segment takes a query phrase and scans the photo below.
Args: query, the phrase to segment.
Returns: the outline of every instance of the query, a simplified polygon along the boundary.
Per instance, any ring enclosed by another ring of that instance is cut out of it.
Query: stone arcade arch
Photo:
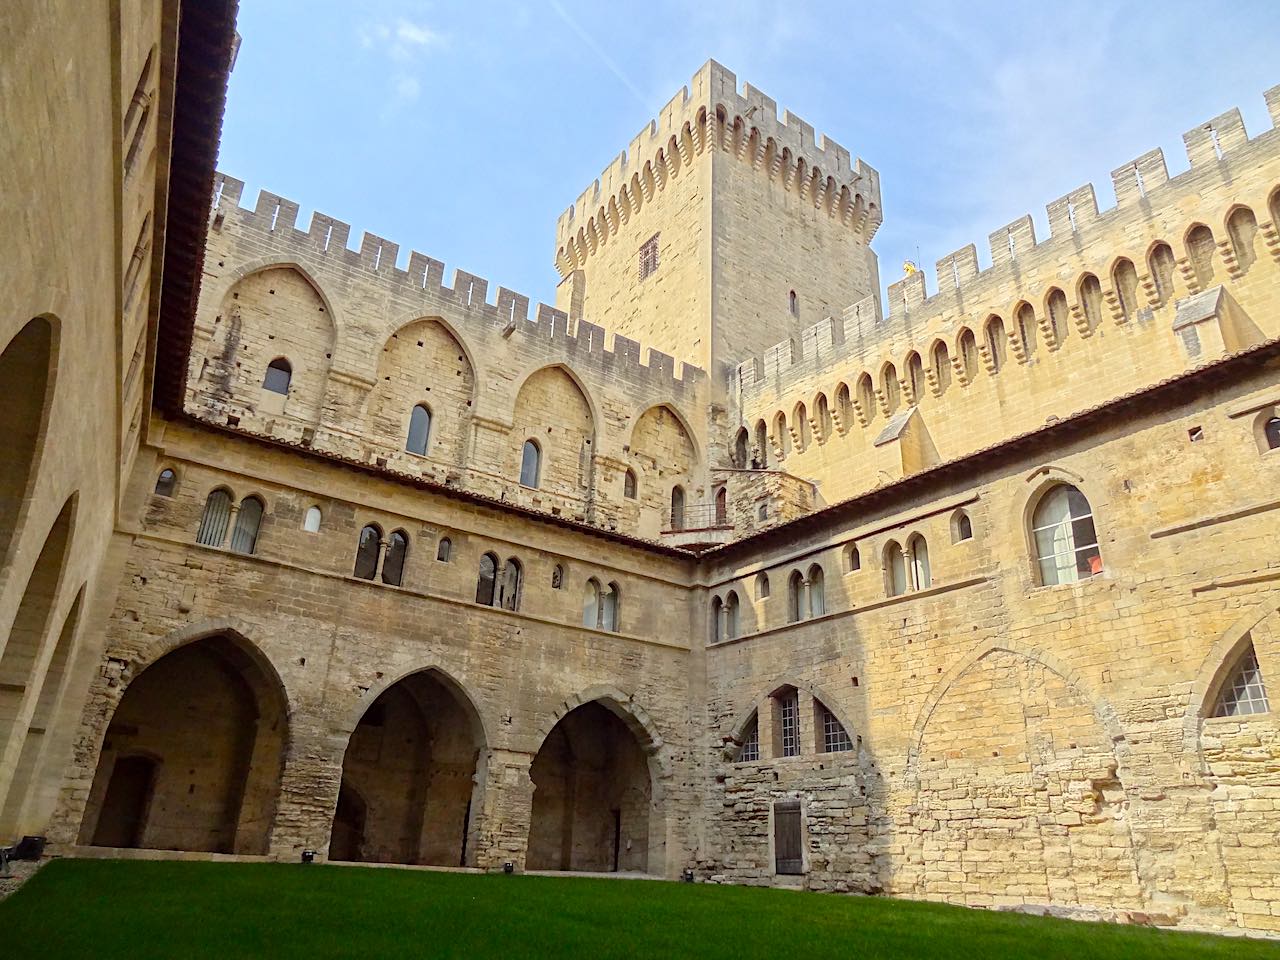
[[[39,457],[53,393],[56,358],[54,325],[46,318],[38,317],[27,322],[5,346],[0,356],[0,382],[5,385],[6,399],[0,406],[0,436],[5,437],[5,455],[0,458],[0,565],[5,561]]]
[[[229,394],[261,415],[286,415],[312,424],[320,419],[337,332],[332,311],[317,282],[305,268],[295,263],[248,264],[223,296],[203,362],[193,370],[192,380],[198,390]],[[268,364],[282,358],[287,360],[292,374],[285,396],[262,388]]]
[[[352,732],[343,759],[342,776],[328,854],[330,860],[458,866],[474,865],[476,844],[473,835],[479,803],[472,803],[479,788],[478,766],[487,747],[483,725],[471,700],[458,684],[437,669],[415,671],[386,687],[371,701]]]
[[[74,538],[78,494],[73,494],[66,501],[48,532],[25,586],[12,625],[0,649],[0,804],[5,803],[8,790],[21,791],[28,784],[16,782],[15,772],[49,661],[47,652],[55,625],[64,572]]]
[[[258,649],[238,633],[227,631],[187,641],[154,661],[129,682],[110,721],[80,829],[80,844],[259,855],[267,852],[278,797],[288,726],[288,703],[279,677]]]
[[[916,794],[907,849],[914,894],[961,903],[991,903],[1013,898],[1023,901],[1128,908],[1143,901],[1129,826],[1129,797],[1121,779],[1120,728],[1111,709],[1088,696],[1078,679],[1044,652],[986,642],[957,664],[938,684],[916,722],[906,775]]]
[[[663,826],[659,813],[657,774],[661,773],[656,755],[661,744],[644,714],[627,701],[607,694],[580,704],[561,715],[542,743],[530,769],[534,790],[526,863],[529,870],[663,873]]]

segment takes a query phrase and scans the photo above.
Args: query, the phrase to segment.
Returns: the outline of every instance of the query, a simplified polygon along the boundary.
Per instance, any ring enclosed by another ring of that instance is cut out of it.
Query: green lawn
[[[1189,957],[1277,957],[1280,945],[1107,924],[1090,924],[887,899],[718,886],[619,880],[465,875],[401,870],[294,865],[67,860],[53,862],[0,906],[0,932],[4,955],[12,957],[174,958],[468,957],[625,957],[768,958],[973,957],[1096,958]]]

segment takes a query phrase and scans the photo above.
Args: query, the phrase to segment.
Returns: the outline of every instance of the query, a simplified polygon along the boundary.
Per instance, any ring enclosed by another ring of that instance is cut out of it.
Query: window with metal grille
[[[210,546],[219,547],[223,544],[230,519],[231,497],[225,490],[218,489],[211,492],[208,496],[197,537],[197,543]]]
[[[841,723],[825,705],[819,704],[823,728],[823,748],[826,753],[850,751],[853,746],[851,739]]]
[[[746,731],[739,751],[738,760],[742,762],[751,762],[758,761],[760,757],[759,742],[759,730],[758,717],[753,717]]]
[[[800,752],[798,694],[793,690],[778,697],[779,711],[779,726],[781,737],[782,753],[783,757],[798,756]]]
[[[776,873],[794,875],[803,873],[801,811],[799,800],[775,802],[773,806],[774,832],[774,842]]]
[[[658,248],[659,234],[655,234],[641,246],[639,253],[639,279],[643,280],[657,271],[659,261]]]
[[[1214,717],[1234,717],[1268,712],[1269,708],[1263,679],[1253,646],[1250,644],[1219,694],[1213,713]]]

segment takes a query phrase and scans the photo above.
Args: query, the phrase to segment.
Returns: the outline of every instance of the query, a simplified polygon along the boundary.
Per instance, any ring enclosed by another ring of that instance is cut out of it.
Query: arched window
[[[208,495],[197,536],[197,543],[220,548],[224,542],[229,524],[232,500],[229,493],[222,489],[216,489]]]
[[[823,740],[823,752],[827,753],[852,751],[853,747],[852,741],[845,728],[830,710],[820,701],[816,701],[817,708],[822,728]]]
[[[531,488],[539,487],[541,452],[540,448],[534,440],[530,439],[523,444],[522,457],[519,483],[523,486]]]
[[[1032,520],[1033,536],[1041,583],[1047,585],[1075,582],[1102,573],[1102,561],[1090,505],[1083,493],[1072,485],[1060,484],[1048,490],[1035,507]]]
[[[583,600],[583,612],[582,623],[584,627],[597,628],[599,624],[599,615],[601,595],[600,583],[594,578],[590,578],[586,583]]]
[[[712,598],[711,607],[711,637],[713,643],[718,643],[724,639],[724,605],[720,597],[717,596]]]
[[[1148,265],[1150,274],[1155,284],[1160,305],[1166,304],[1172,298],[1176,260],[1170,244],[1159,242],[1152,247],[1148,257]]]
[[[799,303],[797,294],[795,290],[791,290],[789,293],[789,310],[792,316],[797,317],[799,316]]]
[[[450,562],[452,547],[451,538],[444,537],[439,540],[437,550],[437,561],[446,563]]]
[[[792,421],[796,438],[796,451],[803,451],[808,448],[811,439],[807,412],[804,402],[799,402],[793,410]]]
[[[905,594],[908,588],[908,581],[906,561],[904,553],[900,545],[895,541],[890,541],[885,548],[885,564],[886,590],[889,596],[899,596]]]
[[[392,533],[388,539],[388,544],[383,562],[382,583],[398,586],[402,584],[404,564],[407,558],[408,540],[407,534],[400,529]]]
[[[677,485],[672,488],[670,499],[670,519],[669,530],[683,530],[685,523],[685,493],[681,486]]]
[[[1016,311],[1017,335],[1023,346],[1028,357],[1035,354],[1037,343],[1037,335],[1035,311],[1030,303],[1023,302]]]
[[[1212,713],[1212,717],[1231,717],[1265,713],[1270,711],[1263,678],[1252,642],[1250,642],[1227,677],[1216,699]]]
[[[1081,280],[1078,288],[1081,307],[1090,331],[1096,330],[1102,321],[1103,297],[1100,282],[1096,276],[1088,272]]]
[[[836,408],[839,414],[841,423],[841,429],[847,432],[854,419],[853,407],[848,384],[840,383],[836,392]]]
[[[306,512],[304,517],[303,528],[304,532],[313,533],[319,532],[322,521],[322,512],[318,506],[312,505]]]
[[[292,368],[288,360],[282,357],[271,361],[267,367],[263,382],[263,389],[282,395],[288,395],[291,379]]]
[[[860,553],[857,545],[851,545],[845,549],[845,573],[852,572],[860,570]]]
[[[958,351],[961,359],[966,381],[971,382],[977,375],[979,360],[976,338],[972,331],[966,328],[960,332],[958,343]]]
[[[985,333],[988,349],[991,355],[994,371],[998,372],[1005,365],[1007,354],[1007,345],[1008,341],[1002,318],[998,316],[992,316],[987,323]]]
[[[761,573],[757,575],[755,583],[755,593],[756,599],[767,599],[770,595],[770,583],[767,573]]]
[[[1275,449],[1280,448],[1280,417],[1273,416],[1268,419],[1264,426],[1264,433],[1268,449]]]
[[[918,404],[924,395],[925,389],[925,376],[923,362],[918,352],[913,351],[907,356],[906,365],[907,377],[914,403]]]
[[[1255,240],[1258,229],[1256,219],[1251,209],[1247,207],[1237,207],[1228,219],[1227,226],[1228,234],[1240,273],[1245,274],[1256,260]]]
[[[615,631],[619,630],[620,606],[620,588],[616,582],[612,582],[601,591],[600,610],[600,629],[607,631]]]
[[[893,414],[898,409],[901,399],[901,391],[895,366],[891,363],[886,363],[882,370],[882,386],[889,414]]]
[[[824,442],[831,438],[833,430],[833,422],[826,394],[819,393],[815,401],[816,421],[819,434],[818,438],[820,442]]]
[[[802,617],[804,606],[804,587],[802,575],[799,570],[792,572],[788,580],[788,622],[798,622]]]
[[[560,564],[556,564],[553,568],[551,578],[551,588],[558,590],[563,588],[564,578],[564,567]]]
[[[717,526],[725,526],[728,522],[727,499],[727,491],[725,487],[721,486],[716,491],[714,499],[715,507],[715,522]]]
[[[479,562],[477,585],[475,597],[475,603],[487,606],[493,606],[495,598],[498,560],[496,555],[490,552],[482,555]]]
[[[858,402],[861,407],[863,416],[869,421],[874,420],[876,412],[876,401],[873,384],[870,375],[864,372],[860,377],[857,384],[857,390]]]
[[[376,576],[382,532],[378,525],[370,524],[362,528],[359,538],[354,570],[355,577],[372,581]]]
[[[1131,261],[1126,258],[1121,258],[1114,266],[1112,272],[1112,281],[1120,306],[1122,315],[1127,319],[1131,320],[1135,318],[1139,307],[1139,284],[1136,269]]]
[[[418,404],[412,409],[406,444],[406,451],[414,454],[425,455],[428,448],[431,422],[431,412],[425,404]]]
[[[810,566],[808,573],[809,617],[819,617],[825,615],[825,580],[823,568],[817,563]]]
[[[498,605],[507,610],[516,611],[519,607],[523,573],[522,566],[517,558],[509,558],[503,570],[501,583],[499,589]]]
[[[631,468],[627,468],[624,474],[624,497],[628,499],[636,499],[637,495],[637,477],[635,472]]]
[[[725,620],[724,631],[725,639],[732,639],[737,637],[739,633],[739,601],[736,592],[732,590],[727,595],[724,606],[724,616]]]
[[[1212,282],[1214,275],[1213,259],[1215,248],[1215,243],[1211,229],[1203,224],[1198,224],[1187,233],[1185,242],[1188,256],[1196,279],[1201,289],[1208,287]]]
[[[733,465],[741,470],[750,467],[750,458],[748,450],[749,434],[745,427],[741,427],[736,433],[732,458]]]
[[[939,340],[934,347],[932,360],[934,373],[937,383],[938,394],[943,394],[951,383],[952,375],[950,356],[948,348],[945,342]]]
[[[927,543],[924,537],[917,533],[908,543],[908,549],[910,557],[911,579],[911,585],[914,590],[926,590],[932,585],[930,562]]]
[[[263,503],[258,497],[250,496],[242,500],[231,537],[230,548],[232,552],[248,555],[254,554],[264,509]]]
[[[1055,342],[1061,342],[1066,336],[1069,329],[1069,310],[1065,293],[1060,289],[1054,288],[1049,291],[1047,298],[1047,310],[1053,337]]]
[[[757,422],[755,429],[756,465],[758,469],[766,469],[768,466],[768,446],[767,427],[764,420],[762,419]]]
[[[176,484],[176,474],[171,468],[165,468],[160,473],[157,479],[154,490],[155,495],[166,497],[172,497]]]
[[[968,514],[963,510],[958,510],[952,517],[951,524],[952,536],[953,542],[961,542],[971,539],[973,535],[972,522]]]
[[[777,449],[777,455],[779,460],[785,459],[790,450],[790,436],[787,426],[785,413],[778,411],[773,418],[773,436]]]

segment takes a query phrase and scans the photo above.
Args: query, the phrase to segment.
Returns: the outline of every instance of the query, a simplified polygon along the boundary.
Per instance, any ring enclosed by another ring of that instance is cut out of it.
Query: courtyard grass
[[[608,879],[474,875],[350,867],[192,862],[65,860],[52,862],[0,906],[0,933],[8,956],[31,958],[224,958],[464,957],[468,958],[583,957],[809,958],[1004,957],[1065,958],[1230,957],[1236,960],[1280,955],[1277,943],[1095,923],[1084,923],[897,900],[710,885]]]

